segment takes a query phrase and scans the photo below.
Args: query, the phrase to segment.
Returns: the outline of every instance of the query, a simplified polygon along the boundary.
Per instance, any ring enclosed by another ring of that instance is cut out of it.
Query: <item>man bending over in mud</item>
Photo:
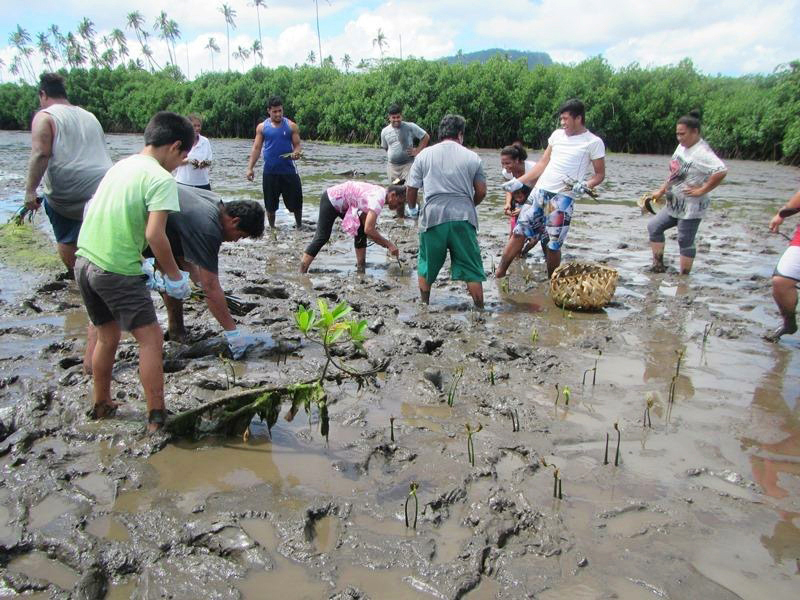
[[[782,325],[772,332],[763,337],[768,341],[777,342],[782,335],[795,333],[798,329],[796,320],[797,290],[797,285],[800,280],[800,225],[798,225],[788,247],[777,264],[772,279],[772,287],[773,297],[783,319]],[[800,190],[798,190],[770,221],[769,230],[777,234],[784,218],[800,212]]]
[[[144,133],[145,147],[138,153],[119,162],[110,169],[100,183],[85,215],[77,243],[76,280],[90,319],[97,331],[97,342],[92,353],[93,395],[94,404],[91,414],[95,419],[113,416],[118,406],[111,400],[111,375],[122,330],[130,331],[140,347],[139,365],[140,378],[147,404],[149,433],[163,428],[166,419],[162,357],[163,336],[142,270],[142,250],[149,245],[165,274],[165,290],[168,295],[181,300],[190,292],[188,273],[179,270],[166,235],[168,213],[179,210],[177,184],[170,174],[186,157],[194,141],[194,129],[186,118],[171,112],[159,112],[149,122]]]
[[[238,329],[228,308],[218,275],[218,257],[222,242],[234,242],[244,238],[260,238],[264,231],[265,210],[256,201],[246,200],[223,203],[218,195],[201,189],[178,184],[180,212],[170,213],[167,220],[166,232],[174,255],[180,267],[189,272],[191,279],[203,289],[208,309],[222,327],[233,358],[238,359],[243,356],[249,344],[249,337]],[[168,314],[170,340],[182,341],[186,335],[183,319],[183,301],[165,294],[164,299]]]
[[[498,279],[504,277],[513,260],[519,256],[527,240],[547,240],[545,258],[549,277],[561,263],[561,247],[567,236],[573,212],[575,197],[591,191],[605,179],[604,142],[585,127],[585,109],[581,100],[573,99],[564,103],[559,110],[560,128],[551,133],[546,150],[533,168],[518,178],[513,178],[502,186],[507,192],[513,192],[528,184],[536,183],[528,203],[523,207],[495,274]],[[595,173],[586,181],[591,165]]]

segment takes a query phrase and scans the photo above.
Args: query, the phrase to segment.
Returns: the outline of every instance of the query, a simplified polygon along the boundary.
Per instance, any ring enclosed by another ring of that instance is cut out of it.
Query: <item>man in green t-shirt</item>
[[[141,266],[143,250],[148,244],[165,274],[166,294],[182,299],[189,295],[189,275],[179,269],[171,250],[166,233],[167,215],[179,209],[177,187],[171,173],[186,157],[194,142],[194,129],[186,118],[171,112],[159,112],[149,122],[144,132],[145,146],[140,153],[120,161],[107,172],[86,210],[77,245],[76,279],[91,322],[96,329],[97,341],[92,354],[92,372],[94,381],[92,417],[99,418],[113,416],[117,406],[111,399],[111,373],[122,330],[130,331],[140,346],[140,376],[148,409],[148,431],[153,432],[161,428],[165,421],[162,354],[163,337]]]

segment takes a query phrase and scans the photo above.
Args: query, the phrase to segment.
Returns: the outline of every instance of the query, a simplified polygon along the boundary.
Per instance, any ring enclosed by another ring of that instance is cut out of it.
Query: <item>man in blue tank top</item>
[[[298,126],[292,121],[283,116],[282,98],[273,95],[268,101],[268,118],[257,126],[255,138],[249,158],[246,177],[251,182],[254,178],[254,167],[261,155],[264,161],[262,184],[265,207],[270,227],[275,228],[275,216],[279,203],[279,197],[282,196],[286,209],[294,214],[297,229],[301,227],[303,198],[301,182],[294,161],[300,157],[301,143]]]

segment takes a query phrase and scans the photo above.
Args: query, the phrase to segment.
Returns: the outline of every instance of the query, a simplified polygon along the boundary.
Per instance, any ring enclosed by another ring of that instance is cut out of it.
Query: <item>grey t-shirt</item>
[[[445,222],[468,220],[477,230],[478,224],[476,208],[474,204],[474,183],[486,181],[481,159],[476,153],[451,140],[445,140],[425,149],[417,156],[410,172],[406,186],[425,189],[425,202],[420,213],[419,228],[423,231]]]
[[[395,128],[388,124],[381,132],[381,144],[383,149],[387,150],[388,160],[390,163],[399,165],[408,163],[414,159],[406,151],[414,146],[414,139],[421,139],[427,135],[425,131],[413,122],[401,122],[400,128]]]
[[[220,216],[221,198],[213,192],[189,186],[177,184],[180,212],[172,212],[168,215],[166,231],[174,250],[179,244],[181,256],[189,262],[215,274],[218,274],[218,255],[223,239],[223,233]]]

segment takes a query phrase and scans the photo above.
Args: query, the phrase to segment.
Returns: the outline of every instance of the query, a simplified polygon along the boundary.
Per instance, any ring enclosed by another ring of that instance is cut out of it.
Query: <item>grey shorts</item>
[[[127,276],[105,271],[83,257],[78,257],[75,268],[75,278],[91,321],[97,327],[113,321],[117,322],[122,330],[130,331],[158,322],[150,293],[145,284],[146,276]]]
[[[414,161],[410,161],[403,164],[394,164],[390,162],[387,162],[387,176],[390,183],[398,179],[407,179]]]

